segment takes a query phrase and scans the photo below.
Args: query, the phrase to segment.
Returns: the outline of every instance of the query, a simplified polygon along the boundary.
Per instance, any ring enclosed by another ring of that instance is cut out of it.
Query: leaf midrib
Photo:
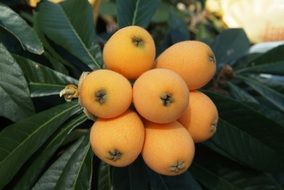
[[[1,161],[0,162],[0,166],[3,163],[14,154],[14,152],[18,150],[21,147],[35,134],[44,127],[50,123],[54,120],[56,119],[67,112],[78,106],[77,104],[73,106],[71,106],[71,107],[64,110],[60,113],[48,120],[39,127],[33,132],[24,139],[25,140],[21,142],[23,143],[20,143],[17,147],[13,149],[13,151],[9,153],[7,157],[6,155],[6,158]]]
[[[88,49],[83,42],[80,37],[77,33],[69,19],[69,18],[66,14],[63,8],[63,7],[60,6],[61,5],[57,5],[55,6],[59,6],[61,10],[62,12],[62,14],[65,20],[69,26],[71,30],[75,35],[77,39],[80,43],[89,57],[97,67],[97,68],[101,68],[100,66],[94,58],[90,53],[88,50]],[[92,69],[91,67],[90,69]]]

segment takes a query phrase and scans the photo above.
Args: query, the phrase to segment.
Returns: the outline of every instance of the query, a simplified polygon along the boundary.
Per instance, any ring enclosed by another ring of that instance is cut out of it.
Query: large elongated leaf
[[[216,58],[218,66],[219,67],[220,67],[224,64],[230,64],[234,63],[233,61],[242,56],[249,50],[250,44],[248,39],[245,33],[242,29],[229,29],[220,34],[215,40],[212,45],[213,52],[215,53]]]
[[[222,139],[219,144],[225,147],[228,142],[224,134],[232,136],[230,140],[234,141],[235,145],[239,147],[227,153],[232,155],[236,159],[244,161],[245,160],[246,164],[251,165],[253,158],[256,163],[260,163],[264,161],[263,159],[268,158],[270,155],[260,156],[259,158],[255,157],[260,149],[271,149],[267,152],[275,152],[271,156],[277,154],[277,158],[281,158],[283,164],[284,142],[283,144],[284,127],[265,115],[249,106],[244,103],[236,101],[226,97],[211,93],[207,93],[213,100],[217,106],[219,112],[220,118],[229,124],[223,127],[224,131],[216,135],[221,135]],[[255,154],[251,154],[247,159],[243,159],[245,155],[238,155],[238,151],[243,147],[245,151],[250,147]],[[271,170],[280,170],[276,166],[275,168],[271,168]],[[225,127],[234,127],[235,129],[226,128]],[[279,161],[279,159],[275,159],[275,162]],[[244,142],[251,143],[246,145]],[[241,144],[237,142],[242,141]]]
[[[230,90],[232,96],[238,100],[241,101],[245,102],[258,103],[258,101],[251,95],[244,90],[240,88],[236,85],[228,81],[227,83]]]
[[[98,175],[98,181],[97,185],[98,183],[97,189],[100,190],[110,190],[112,189],[111,176],[111,166],[102,161],[101,161],[99,166]]]
[[[20,168],[29,158],[35,151],[39,149],[58,127],[71,116],[81,110],[77,102],[73,103],[66,103],[62,105],[57,106],[45,111],[39,113],[10,126],[1,131],[0,136],[0,177],[1,179],[0,184],[0,188],[7,184]]]
[[[147,172],[149,177],[151,190],[152,189],[155,190],[182,190],[189,189],[198,190],[202,190],[202,189],[198,182],[194,179],[189,171],[177,176],[166,176],[160,175],[156,173],[148,168],[147,167]]]
[[[35,185],[33,189],[35,190],[48,189],[52,190],[55,189],[74,189],[78,190],[82,189],[83,190],[90,189],[92,172],[92,162],[93,154],[90,148],[88,136],[87,138],[86,136],[81,138],[62,155],[43,175]]]
[[[219,118],[218,131],[210,141],[206,143],[208,146],[221,154],[230,158],[243,164],[259,170],[266,171],[272,171],[284,169],[284,163],[281,159],[278,152],[269,146],[245,131],[242,130],[235,126],[230,124],[222,119]]]
[[[0,4],[0,27],[2,27],[9,31],[12,35],[14,35],[21,44],[23,48],[27,50],[32,53],[38,54],[42,54],[44,51],[41,42],[36,34],[32,28],[26,23],[24,19],[23,19],[16,13],[11,9],[3,4]]]
[[[277,62],[273,62],[268,64],[254,65],[247,67],[246,67],[242,69],[236,70],[236,74],[242,73],[244,72],[257,73],[261,73],[277,75],[284,75],[284,61],[281,61]]]
[[[8,118],[13,121],[16,121],[26,117],[32,114],[34,110],[32,102],[30,98],[28,86],[26,81],[20,68],[16,62],[4,46],[0,42],[0,96],[1,102],[0,111],[0,115]]]
[[[46,163],[47,163],[56,151],[66,138],[74,128],[83,123],[87,119],[84,113],[81,113],[81,114],[68,121],[67,123],[63,125],[58,134],[54,135],[54,138],[47,144],[43,147],[41,149],[37,156],[33,157],[31,161],[32,164],[23,172],[22,176],[14,188],[16,190],[30,190],[31,188],[38,178],[40,173],[42,173]]]
[[[67,12],[62,6],[57,4],[51,3],[47,1],[42,2],[39,7],[39,12],[37,16],[37,23],[41,31],[43,31],[47,36],[50,39],[67,50],[76,57],[83,62],[86,66],[85,70],[95,69],[101,67],[99,64],[91,54],[89,50],[91,46],[89,41],[94,33],[94,29],[91,27],[93,23],[87,22],[90,15],[91,8],[87,1],[81,0],[77,1],[75,0],[71,0],[66,2],[68,7],[70,7]],[[73,14],[76,13],[80,12],[80,14]],[[86,21],[86,16],[88,17]],[[81,22],[81,25],[78,24]]]
[[[133,190],[141,190],[148,189],[148,180],[146,175],[145,166],[144,161],[143,163],[142,157],[139,157],[139,158],[135,160],[136,161],[127,167],[123,168],[113,168],[113,188],[116,190],[128,190],[126,189]]]
[[[248,77],[242,77],[244,76],[240,77],[243,81],[256,91],[262,95],[262,96],[273,104],[282,111],[284,112],[284,95],[262,84]]]
[[[244,167],[221,156],[217,154],[210,150],[200,146],[196,149],[197,151],[195,157],[194,162],[190,169],[194,176],[206,187],[210,190],[218,190],[222,189],[231,190],[252,190],[267,189],[280,190],[281,188],[279,184],[273,179],[271,175],[260,172],[255,171]]]
[[[121,28],[126,26],[133,25],[138,25],[144,27],[146,27],[149,23],[154,14],[158,7],[160,2],[160,0],[118,0],[116,1],[117,5],[117,10],[118,24]]]
[[[43,96],[59,94],[59,92],[63,89],[66,84],[77,84],[78,82],[77,80],[73,78],[59,72],[53,70],[45,66],[23,57],[18,56],[14,56],[22,69],[29,83],[32,97],[36,97]]]

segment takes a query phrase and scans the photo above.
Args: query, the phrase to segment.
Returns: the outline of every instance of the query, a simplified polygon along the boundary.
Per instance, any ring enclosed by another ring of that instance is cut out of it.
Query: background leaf
[[[38,54],[42,54],[44,51],[42,44],[34,30],[26,23],[27,22],[11,9],[5,5],[0,3],[0,27],[2,27],[9,31],[10,33],[14,35],[21,44],[23,48],[27,50],[32,53]]]
[[[143,27],[147,27],[150,21],[158,7],[160,2],[160,0],[118,0],[116,1],[117,9],[117,14],[118,24],[120,28],[131,25],[137,25]]]
[[[91,54],[89,50],[91,46],[91,42],[89,40],[93,38],[94,33],[93,22],[87,22],[90,21],[89,16],[91,16],[92,11],[90,6],[87,1],[81,0],[80,1],[74,0],[69,0],[71,1],[66,1],[65,6],[70,8],[66,11],[61,5],[56,4],[46,1],[42,2],[39,6],[37,18],[37,23],[40,30],[44,32],[47,36],[47,37],[60,46],[61,46],[67,50],[73,55],[77,57],[81,62],[85,64],[85,71],[102,67],[99,64]],[[80,12],[80,14],[72,14],[75,12]],[[80,26],[77,25],[81,22]]]
[[[33,104],[31,100],[27,83],[20,68],[16,62],[4,46],[0,42],[0,96],[1,102],[0,111],[0,115],[8,118],[13,121],[17,121],[33,114],[34,110]]]
[[[90,150],[89,140],[86,136],[81,138],[60,156],[48,169],[42,176],[33,188],[33,190],[44,189],[80,189],[84,190],[86,189],[90,189],[90,182],[92,170],[92,158],[93,154]]]
[[[235,60],[236,60],[248,52],[250,45],[250,43],[243,29],[228,29],[221,33],[214,41],[211,47],[216,57],[218,68],[219,68],[224,64],[233,64]]]
[[[23,173],[23,177],[18,180],[15,187],[12,189],[19,190],[27,190],[31,189],[31,188],[39,177],[39,176],[43,171],[44,170],[47,163],[56,151],[62,144],[65,139],[69,136],[72,130],[87,120],[87,119],[84,113],[82,113],[72,118],[70,118],[65,124],[61,126],[60,130],[54,135],[53,136],[50,141],[43,146],[39,152],[38,151],[34,157],[28,162],[32,163],[25,169]]]
[[[204,186],[210,190],[217,190],[221,189],[232,190],[257,190],[261,189],[265,190],[268,189],[278,190],[282,189],[275,179],[270,175],[262,172],[258,172],[244,167],[221,156],[206,148],[200,146],[196,149],[197,151],[195,157],[194,162],[190,169],[193,174]]]
[[[62,123],[66,121],[69,117],[81,110],[77,102],[73,103],[67,103],[57,106],[45,111],[39,113],[10,126],[2,130],[0,134],[0,179],[1,177],[0,185],[0,189],[10,181],[20,168],[30,157],[33,153],[41,147],[54,131],[55,132]]]
[[[111,166],[102,161],[101,161],[99,165],[98,176],[98,182],[97,189],[100,190],[111,190],[112,188],[111,170]]]
[[[237,77],[243,80],[243,81],[253,89],[263,96],[266,99],[279,109],[284,112],[284,95],[254,80],[248,77],[239,76]]]
[[[269,117],[241,102],[233,100],[229,98],[212,93],[207,93],[212,99],[216,105],[219,112],[219,116],[221,121],[220,126],[220,132],[217,132],[215,142],[222,151],[215,150],[222,154],[223,150],[235,160],[254,168],[261,170],[281,170],[283,167],[283,156],[284,146],[282,138],[284,134],[284,127],[274,121]],[[264,163],[270,164],[266,166]]]
[[[71,77],[51,69],[41,64],[35,62],[26,58],[18,56],[13,56],[15,57],[17,61],[25,75],[29,83],[30,88],[31,92],[31,97],[38,97],[52,95],[59,94],[60,91],[68,84],[77,84],[78,82],[77,80]]]

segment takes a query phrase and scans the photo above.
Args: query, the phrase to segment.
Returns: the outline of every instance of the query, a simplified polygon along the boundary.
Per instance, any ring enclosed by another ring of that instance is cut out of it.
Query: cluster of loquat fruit
[[[185,41],[174,44],[163,52],[156,59],[156,51],[154,42],[150,34],[144,29],[138,26],[129,26],[116,31],[107,42],[103,50],[103,58],[106,69],[96,70],[82,77],[79,83],[79,101],[88,113],[96,117],[90,133],[90,143],[93,151],[103,161],[113,166],[122,167],[129,165],[141,154],[148,167],[160,174],[172,176],[185,172],[191,164],[194,157],[195,148],[194,144],[208,140],[215,133],[218,117],[218,113],[216,107],[209,97],[197,90],[209,82],[215,73],[216,67],[215,57],[211,49],[204,43],[197,41]]]

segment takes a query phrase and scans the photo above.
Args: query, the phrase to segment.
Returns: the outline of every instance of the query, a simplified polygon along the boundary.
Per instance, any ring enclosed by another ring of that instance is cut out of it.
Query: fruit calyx
[[[144,45],[144,41],[141,37],[135,36],[133,36],[132,39],[132,43],[137,47],[143,47]]]
[[[78,98],[79,95],[78,88],[76,85],[72,84],[67,84],[69,85],[66,85],[64,89],[60,91],[59,96],[61,97],[63,96],[65,100],[65,101],[69,102],[73,100],[71,99]]]
[[[216,130],[217,128],[218,119],[217,119],[212,123],[211,128],[210,132],[211,131],[213,134]]]
[[[160,98],[162,102],[162,103],[165,107],[170,106],[171,102],[172,104],[174,100],[172,94],[167,92],[163,94],[160,96]]]
[[[115,161],[119,160],[122,156],[122,154],[119,150],[115,149],[108,151],[108,154],[107,159],[114,161]]]
[[[171,172],[175,173],[179,173],[184,170],[185,166],[184,161],[178,161],[173,165],[171,165],[169,169],[170,169]]]
[[[107,94],[105,89],[101,89],[97,91],[96,90],[95,97],[96,102],[98,102],[100,104],[104,104],[106,102]]]

